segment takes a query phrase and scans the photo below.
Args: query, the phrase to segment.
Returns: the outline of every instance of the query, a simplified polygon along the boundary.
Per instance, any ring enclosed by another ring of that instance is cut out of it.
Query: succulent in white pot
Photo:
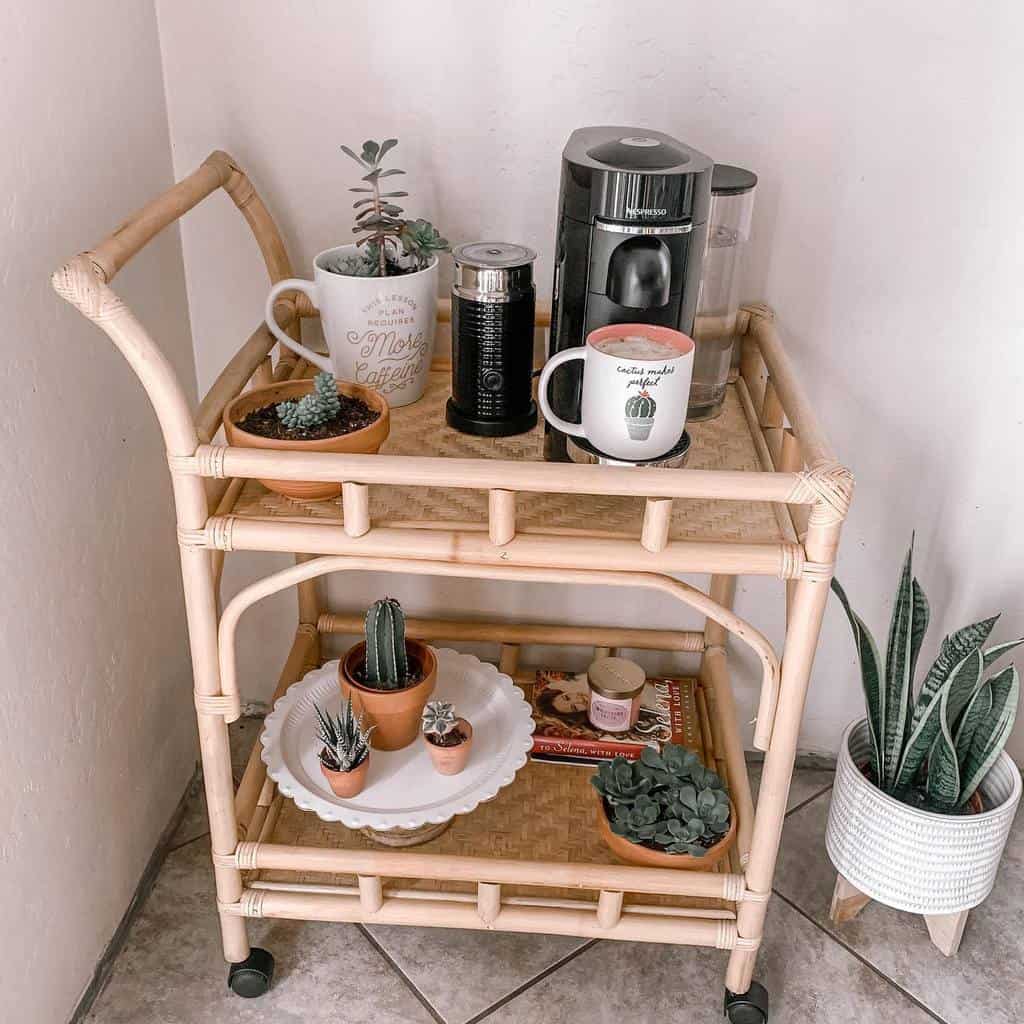
[[[912,575],[912,544],[903,564],[894,605],[884,663],[869,629],[854,611],[837,580],[831,584],[849,618],[858,653],[868,715],[847,728],[840,747],[826,838],[827,851],[839,875],[833,906],[834,919],[852,916],[870,898],[900,910],[924,914],[937,944],[948,954],[955,951],[967,912],[990,893],[1021,794],[1021,773],[1003,749],[1014,725],[1020,690],[1018,671],[1012,664],[990,677],[986,673],[996,660],[1023,642],[1023,638],[984,648],[999,616],[984,619],[947,636],[914,697],[915,667],[929,619],[929,606],[923,588]]]
[[[356,193],[354,233],[359,237],[355,243],[333,247],[316,255],[313,265],[314,280],[287,279],[273,285],[266,303],[266,322],[276,337],[325,372],[378,391],[393,408],[417,401],[424,391],[433,351],[438,292],[438,254],[450,250],[449,242],[425,219],[407,219],[395,201],[408,195],[405,190],[387,190],[384,179],[406,173],[399,168],[383,166],[384,158],[399,142],[392,138],[380,142],[365,140],[359,153],[344,145],[340,148],[364,171],[360,184],[349,190]],[[275,303],[279,295],[296,290],[304,292],[318,309],[329,352],[329,359],[292,339],[280,329],[275,316]]]

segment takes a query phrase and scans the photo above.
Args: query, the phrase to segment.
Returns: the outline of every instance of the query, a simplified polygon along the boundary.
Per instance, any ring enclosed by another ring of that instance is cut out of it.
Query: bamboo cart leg
[[[212,562],[206,549],[182,544],[180,549],[186,608],[194,671],[201,756],[210,827],[212,851],[224,957],[230,964],[245,961],[250,953],[245,918],[225,913],[224,906],[238,903],[242,893],[241,870],[229,863],[237,846],[238,834],[227,723],[222,710],[216,710],[215,700],[220,694],[217,641],[217,614]],[[203,697],[215,699],[204,706]]]
[[[726,769],[726,782],[737,808],[739,820],[737,832],[737,846],[741,867],[746,865],[749,855],[754,815],[754,809],[734,695],[728,675],[725,646],[729,631],[709,617],[705,625],[705,649],[702,659],[700,676],[706,687],[711,703],[711,725],[715,749],[723,753]],[[735,591],[735,576],[712,575],[708,596],[721,605],[731,610]]]
[[[746,887],[752,898],[744,899],[738,908],[737,925],[740,942],[731,953],[726,976],[727,992],[744,993],[750,989],[757,949],[761,939],[780,841],[806,694],[822,619],[829,592],[829,576],[825,571],[799,580],[794,590],[783,655],[779,700],[768,750],[765,758],[749,861],[746,872]],[[842,518],[831,515],[826,508],[820,518],[812,514],[806,545],[809,559],[826,567],[833,564]]]

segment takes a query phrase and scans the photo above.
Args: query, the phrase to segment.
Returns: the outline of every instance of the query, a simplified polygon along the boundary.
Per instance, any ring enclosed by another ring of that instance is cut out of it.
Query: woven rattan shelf
[[[731,950],[725,984],[733,993],[747,992],[762,934],[808,680],[840,533],[852,494],[852,477],[837,460],[786,358],[769,309],[755,305],[742,311],[743,359],[720,419],[693,425],[690,464],[677,470],[565,465],[541,461],[541,432],[503,440],[472,439],[445,428],[442,412],[448,376],[438,367],[421,402],[394,412],[391,437],[378,455],[303,454],[234,448],[217,442],[223,408],[246,387],[304,375],[307,368],[257,326],[194,411],[157,344],[108,285],[121,267],[159,232],[221,187],[252,228],[273,282],[293,275],[274,220],[233,159],[219,153],[54,275],[54,288],[111,338],[143,383],[160,423],[172,475],[223,950],[230,963],[251,962],[245,919],[258,916],[540,932],[709,946]],[[255,745],[237,792],[232,781],[227,725],[241,713],[235,649],[238,622],[250,606],[288,587],[297,590],[299,622],[274,698],[321,661],[321,637],[358,629],[359,609],[324,610],[317,587],[319,577],[352,570],[653,589],[705,619],[702,631],[420,618],[409,619],[409,634],[435,642],[491,642],[499,667],[527,685],[532,676],[520,663],[521,647],[534,643],[689,652],[700,657],[699,681],[693,688],[692,742],[726,779],[737,814],[736,849],[716,870],[679,871],[614,864],[592,827],[595,804],[583,769],[531,763],[501,795],[425,845],[393,850],[304,814],[277,794]],[[753,805],[725,649],[730,636],[751,649],[760,663],[761,687],[753,744],[766,752],[758,806]],[[771,575],[785,581],[787,631],[781,658],[757,629],[730,610],[739,574]],[[234,549],[290,552],[296,564],[249,584],[221,608],[218,590],[224,555]],[[335,502],[301,503],[271,495],[255,481],[260,478],[341,482],[342,498]],[[299,294],[278,301],[277,318],[292,335],[317,311]],[[685,572],[711,577],[706,593],[677,579]]]
[[[466,459],[504,459],[525,462],[543,462],[543,426],[525,435],[496,439],[465,435],[445,425],[444,405],[450,393],[450,373],[444,368],[430,373],[427,390],[421,402],[392,411],[391,432],[381,454]],[[525,533],[640,538],[644,512],[643,496],[580,495],[538,492],[519,504],[516,532]],[[447,523],[488,531],[488,495],[478,490],[383,485],[370,490],[370,522],[379,526]],[[674,501],[668,539],[772,543],[785,541],[770,503],[681,499]],[[757,449],[734,384],[728,388],[723,414],[715,420],[690,424],[693,454],[688,463],[690,469],[760,470]],[[254,519],[305,518],[340,524],[344,521],[341,499],[303,503],[266,490],[257,480],[248,481],[228,514]]]

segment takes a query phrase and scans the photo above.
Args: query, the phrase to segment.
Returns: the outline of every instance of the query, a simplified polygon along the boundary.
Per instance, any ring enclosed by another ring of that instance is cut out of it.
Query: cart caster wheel
[[[265,994],[270,988],[274,970],[274,957],[264,949],[252,947],[248,959],[229,965],[228,985],[232,992],[244,998],[254,998]]]
[[[731,1024],[764,1024],[768,1021],[769,999],[767,990],[759,983],[754,980],[746,994],[734,994],[727,989],[725,993],[724,1012]]]

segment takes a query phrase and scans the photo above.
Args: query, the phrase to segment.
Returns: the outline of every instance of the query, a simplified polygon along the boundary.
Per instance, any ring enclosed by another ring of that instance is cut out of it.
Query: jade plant
[[[893,609],[884,664],[869,629],[853,610],[842,587],[834,578],[831,585],[848,616],[858,653],[872,750],[868,771],[872,781],[885,792],[904,803],[946,813],[957,813],[968,803],[1004,747],[1014,725],[1020,689],[1019,675],[1013,664],[988,679],[984,673],[998,658],[1024,642],[1023,638],[983,648],[1000,616],[983,619],[945,636],[936,659],[923,678],[915,700],[914,689],[915,668],[931,611],[923,589],[912,573],[913,539],[902,566]]]
[[[403,190],[381,191],[381,179],[406,173],[398,168],[384,168],[382,164],[384,156],[398,144],[398,140],[391,138],[379,143],[372,140],[365,141],[359,154],[344,144],[340,148],[366,172],[361,179],[366,185],[353,187],[349,191],[362,194],[352,205],[358,211],[353,231],[360,237],[356,244],[363,250],[355,254],[337,257],[326,264],[326,270],[347,276],[368,277],[394,276],[426,269],[436,253],[450,250],[449,244],[427,220],[409,220],[402,217],[404,210],[393,201],[409,194]]]
[[[299,399],[282,402],[276,406],[277,415],[282,424],[291,431],[306,430],[323,425],[339,415],[341,407],[335,379],[331,373],[321,372],[314,379],[313,391]]]
[[[405,687],[411,680],[406,645],[404,614],[399,602],[392,598],[385,598],[375,602],[367,611],[365,619],[365,632],[366,650],[363,681],[365,685],[377,690],[396,690]]]
[[[621,757],[602,763],[591,781],[605,801],[612,831],[634,843],[672,853],[701,857],[728,833],[731,821],[729,799],[721,779],[716,773],[704,767],[696,753],[682,746],[666,743],[660,753],[652,747],[646,747],[636,762]]]
[[[314,704],[318,722],[317,736],[322,745],[320,760],[330,771],[349,772],[359,767],[369,755],[369,740],[375,726],[363,729],[363,714],[356,715],[353,709],[352,699],[342,702],[340,713],[336,716]]]

